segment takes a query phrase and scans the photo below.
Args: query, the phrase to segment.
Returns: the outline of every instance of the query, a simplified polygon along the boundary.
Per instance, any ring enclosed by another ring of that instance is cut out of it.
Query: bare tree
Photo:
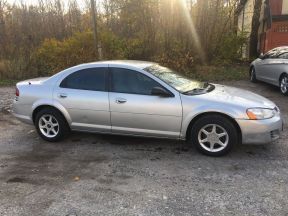
[[[255,57],[259,54],[257,49],[258,41],[258,31],[260,24],[259,20],[260,16],[260,13],[262,4],[262,0],[255,0],[254,9],[254,11],[252,21],[252,28],[250,36],[249,49],[249,56],[251,57]]]

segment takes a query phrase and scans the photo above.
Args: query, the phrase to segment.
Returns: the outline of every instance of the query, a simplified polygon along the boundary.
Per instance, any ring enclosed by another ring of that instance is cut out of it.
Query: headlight
[[[247,114],[250,120],[255,120],[268,119],[274,117],[274,116],[276,112],[274,109],[262,108],[249,108],[251,109],[247,109]]]

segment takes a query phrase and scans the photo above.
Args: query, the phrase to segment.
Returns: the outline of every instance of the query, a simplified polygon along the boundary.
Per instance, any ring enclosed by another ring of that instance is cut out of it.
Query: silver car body
[[[251,63],[251,67],[255,67],[255,73],[257,80],[259,80],[276,86],[280,87],[280,79],[282,75],[287,74],[288,76],[288,45],[287,47],[283,46],[285,47],[278,47],[271,50],[265,54],[262,58],[258,58]]]
[[[262,120],[249,120],[246,112],[247,108],[255,108],[259,107],[264,108],[277,109],[275,104],[269,100],[261,96],[248,91],[226,86],[215,84],[215,89],[209,93],[198,95],[188,95],[182,94],[167,84],[150,73],[145,71],[144,68],[156,64],[151,62],[133,61],[107,61],[79,65],[65,70],[49,78],[41,78],[23,81],[16,84],[20,92],[20,97],[14,100],[13,112],[16,117],[25,122],[33,124],[33,114],[40,106],[51,106],[57,109],[63,114],[72,130],[103,133],[122,134],[141,136],[178,139],[186,139],[189,130],[189,126],[198,116],[210,113],[218,113],[226,116],[232,120],[237,126],[241,134],[242,144],[259,144],[271,142],[279,137],[279,134],[282,129],[283,124],[279,110],[273,118]],[[174,94],[174,97],[163,97],[148,95],[141,95],[81,90],[63,88],[59,87],[62,80],[70,74],[79,70],[93,67],[109,67],[126,68],[145,75],[152,78]],[[126,103],[119,103],[122,99]]]

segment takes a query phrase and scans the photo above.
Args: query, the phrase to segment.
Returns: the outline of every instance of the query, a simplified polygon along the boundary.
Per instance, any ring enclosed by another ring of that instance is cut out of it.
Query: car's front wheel
[[[255,68],[253,67],[251,67],[249,75],[250,75],[250,81],[254,83],[256,83],[257,82]]]
[[[282,94],[287,95],[288,95],[288,75],[283,75],[280,79],[280,89]]]
[[[51,108],[47,108],[40,110],[36,115],[35,122],[35,126],[37,130],[37,131],[42,138],[47,141],[52,142],[60,141],[62,139],[67,135],[69,131],[69,127],[66,121],[66,120],[58,110]]]
[[[234,145],[238,143],[238,135],[237,130],[233,123],[227,118],[220,115],[214,115],[210,115],[204,116],[197,120],[193,125],[191,129],[191,137],[192,144],[194,144],[197,150],[206,155],[213,156],[221,156],[226,154],[231,150]]]

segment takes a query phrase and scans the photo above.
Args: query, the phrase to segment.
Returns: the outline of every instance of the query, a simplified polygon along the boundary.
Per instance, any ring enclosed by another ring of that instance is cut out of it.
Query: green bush
[[[183,49],[182,44],[176,40],[173,41],[173,46],[168,47],[169,51],[149,46],[145,47],[146,42],[142,39],[138,38],[128,38],[122,39],[109,31],[100,31],[99,36],[99,41],[101,41],[102,55],[103,59],[132,59],[149,60],[157,62],[181,72],[185,73],[189,76],[203,80],[228,80],[243,79],[246,75],[246,69],[242,66],[235,67],[231,66],[231,62],[239,58],[239,50],[245,38],[243,35],[238,36],[232,33],[229,37],[225,37],[221,43],[214,59],[217,59],[212,63],[217,66],[197,66],[199,62],[197,55],[194,56],[195,50],[191,49]],[[32,56],[30,61],[28,70],[36,72],[35,76],[46,76],[52,75],[68,67],[83,63],[97,61],[96,54],[94,48],[93,34],[90,30],[85,32],[77,33],[72,36],[61,41],[54,39],[49,39],[45,40]],[[21,68],[14,68],[13,70],[20,74]],[[161,40],[160,40],[158,47],[164,47]],[[11,63],[11,65],[23,65],[23,63],[19,64],[15,63]],[[154,53],[154,55],[149,56],[149,53]],[[17,79],[19,77],[9,77]],[[24,61],[19,58],[18,61]]]
[[[9,60],[2,60],[0,63],[0,79],[18,79],[25,78],[32,75],[33,77],[33,72],[32,68],[29,68],[30,61],[21,55],[18,56]]]
[[[6,61],[2,60],[1,62],[0,60],[0,79],[5,77],[7,72],[7,68]]]
[[[35,53],[34,60],[36,62],[39,73],[39,75],[51,75],[64,69],[68,67],[76,65],[82,63],[96,61],[94,48],[93,43],[93,36],[92,32],[85,32],[83,33],[77,33],[71,37],[66,39],[63,41],[59,41],[55,39],[49,39],[45,40]]]
[[[7,86],[15,86],[18,81],[18,80],[4,79],[5,80],[0,79],[0,87]]]
[[[128,57],[125,54],[125,49],[127,46],[124,40],[119,39],[116,35],[111,32],[107,31],[101,31],[100,36],[101,45],[103,57],[103,59],[124,59]]]
[[[246,43],[247,39],[247,37],[245,33],[238,35],[234,33],[231,33],[226,36],[223,39],[219,45],[213,57],[213,59],[212,63],[218,65],[223,65],[230,64],[240,59],[241,57],[241,46]]]
[[[91,31],[86,31],[88,32],[77,33],[70,37],[62,41],[54,39],[49,39],[45,40],[42,44],[37,50],[33,58],[35,63],[37,66],[40,75],[51,75],[64,69],[72,66],[84,63],[96,61],[98,60],[95,50],[93,34]],[[102,32],[99,37],[101,44],[103,59],[121,59],[125,58],[124,49],[124,42],[118,39],[116,36],[109,32]]]

